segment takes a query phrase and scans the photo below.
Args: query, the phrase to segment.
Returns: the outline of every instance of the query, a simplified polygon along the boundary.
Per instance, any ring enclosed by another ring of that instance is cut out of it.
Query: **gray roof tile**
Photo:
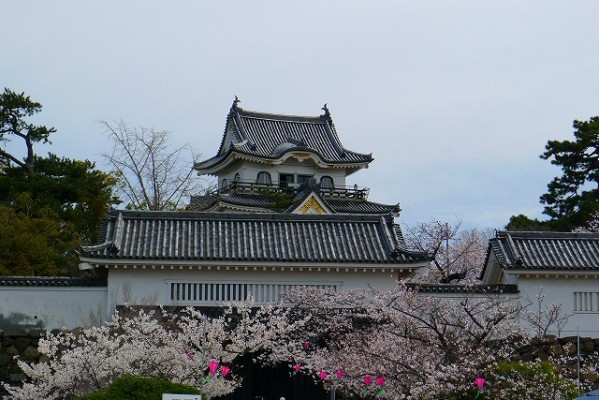
[[[524,270],[554,270],[577,271],[599,271],[599,233],[538,232],[504,231],[506,232],[497,232],[496,237],[490,240],[490,246],[488,256],[493,253],[502,267],[507,269]]]
[[[409,283],[408,287],[421,293],[451,293],[474,294],[514,294],[519,292],[517,285],[508,284],[476,285],[452,284],[427,284]]]
[[[211,210],[217,202],[230,205],[234,208],[236,206],[260,208],[264,210],[255,210],[265,212],[272,211],[273,202],[272,197],[258,194],[231,193],[229,194],[216,194],[204,196],[192,196],[190,203],[187,207],[188,210],[202,211]],[[320,198],[330,209],[339,214],[375,214],[379,215],[388,214],[397,214],[400,210],[399,205],[390,205],[373,202],[365,200],[331,198],[321,196]],[[308,196],[312,192],[309,191],[302,193],[303,198],[299,198],[300,200]],[[294,210],[297,205],[292,205],[288,210]]]
[[[103,287],[107,286],[107,282],[103,280],[75,277],[0,277],[0,286],[15,286],[19,287],[24,286],[31,286],[40,287],[44,286],[55,287]]]
[[[206,169],[214,167],[221,163],[233,152],[267,159],[277,159],[287,152],[292,151],[304,151],[316,153],[326,162],[332,164],[369,164],[373,159],[370,154],[361,154],[345,149],[341,143],[338,136],[328,110],[322,115],[313,117],[295,116],[261,113],[244,110],[238,107],[235,102],[227,118],[226,126],[233,125],[234,129],[233,136],[238,144],[227,147],[224,135],[217,155],[195,165],[198,170]]]
[[[81,257],[87,259],[143,260],[150,259],[162,260],[215,261],[343,263],[384,264],[401,264],[426,261],[427,255],[408,250],[401,237],[396,234],[396,227],[391,216],[318,216],[275,213],[271,214],[239,213],[119,211],[113,210],[103,227],[106,242],[82,248]]]

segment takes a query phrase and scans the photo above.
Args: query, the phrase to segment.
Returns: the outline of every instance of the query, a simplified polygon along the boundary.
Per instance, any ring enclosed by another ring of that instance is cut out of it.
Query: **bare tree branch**
[[[192,167],[198,155],[189,144],[173,149],[169,142],[169,133],[165,131],[159,131],[152,128],[137,127],[131,128],[122,121],[111,123],[102,121],[105,132],[113,141],[112,151],[102,155],[119,181],[119,194],[125,199],[128,208],[134,209],[157,210],[167,210],[179,209],[184,206],[183,202],[192,194],[201,190],[201,183],[199,179],[193,180],[193,172]],[[190,155],[188,159],[184,158],[186,154]]]

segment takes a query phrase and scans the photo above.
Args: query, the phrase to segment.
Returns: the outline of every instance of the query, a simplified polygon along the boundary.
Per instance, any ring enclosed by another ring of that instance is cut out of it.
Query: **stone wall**
[[[22,360],[35,362],[44,361],[44,356],[37,351],[38,340],[44,332],[37,330],[28,331],[16,329],[14,330],[7,330],[3,332],[0,331],[0,382],[15,384],[21,382],[25,377],[17,364],[14,356],[19,356]],[[2,387],[0,394],[5,393]]]

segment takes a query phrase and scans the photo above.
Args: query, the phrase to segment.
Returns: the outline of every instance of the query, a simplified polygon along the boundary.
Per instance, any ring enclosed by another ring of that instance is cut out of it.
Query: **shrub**
[[[500,361],[497,366],[490,382],[490,390],[497,398],[510,399],[519,399],[523,398],[545,400],[555,400],[570,399],[576,397],[577,389],[575,382],[563,375],[565,366],[561,365],[559,366],[550,361],[520,362],[516,362]]]
[[[175,383],[162,378],[146,377],[140,377],[126,374],[115,380],[107,389],[92,393],[80,398],[80,400],[162,400],[162,393],[191,394],[201,394],[198,390],[192,387],[178,383]]]

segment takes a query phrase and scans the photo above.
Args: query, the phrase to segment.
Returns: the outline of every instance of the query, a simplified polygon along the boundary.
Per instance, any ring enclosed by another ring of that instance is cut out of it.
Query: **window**
[[[312,175],[288,174],[281,173],[279,176],[279,183],[280,187],[298,187],[302,185],[307,185],[313,177]]]
[[[270,173],[269,173],[265,171],[260,171],[257,176],[256,183],[260,185],[271,185],[272,182]]]
[[[322,176],[320,180],[321,189],[334,189],[334,185],[332,177],[328,176]]]
[[[169,282],[170,290],[170,300],[175,303],[180,304],[211,305],[218,303],[236,301],[244,301],[251,295],[257,303],[261,304],[268,303],[273,303],[280,300],[280,295],[286,292],[302,287],[308,287],[322,290],[335,292],[341,284],[337,282],[325,283],[303,283],[291,282],[269,283],[248,283],[226,282],[173,282]]]
[[[574,304],[573,311],[576,313],[599,313],[599,292],[573,292],[574,300]]]
[[[279,174],[279,183],[280,187],[284,187],[293,186],[294,182],[294,175],[292,174]]]
[[[298,185],[307,185],[312,177],[311,175],[297,175],[297,181]]]

